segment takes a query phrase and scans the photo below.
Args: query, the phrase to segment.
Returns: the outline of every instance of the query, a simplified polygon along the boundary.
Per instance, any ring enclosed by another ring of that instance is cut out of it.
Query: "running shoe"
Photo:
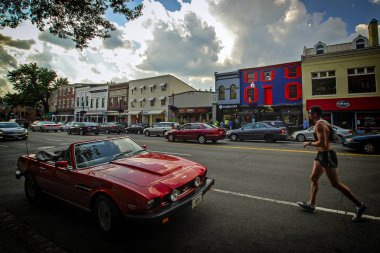
[[[362,203],[360,207],[357,207],[356,213],[355,214],[353,218],[352,217],[352,221],[356,222],[357,220],[358,222],[367,208],[363,203]]]
[[[308,202],[297,202],[298,206],[299,206],[303,209],[308,212],[313,212],[311,213],[315,212],[315,206],[313,206]]]

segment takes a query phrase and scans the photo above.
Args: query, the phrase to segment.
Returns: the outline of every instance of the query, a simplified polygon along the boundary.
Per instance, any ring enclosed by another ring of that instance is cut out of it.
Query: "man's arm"
[[[314,130],[315,132],[318,140],[313,142],[312,141],[308,142],[304,142],[304,147],[310,145],[310,146],[321,147],[327,147],[328,145],[328,140],[327,136],[328,136],[327,128],[323,125],[324,123],[319,122],[315,125]]]

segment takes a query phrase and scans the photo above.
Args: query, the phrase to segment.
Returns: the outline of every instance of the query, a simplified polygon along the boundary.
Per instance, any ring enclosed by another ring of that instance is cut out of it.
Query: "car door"
[[[310,140],[314,140],[314,127],[312,127],[308,128],[305,132],[305,135],[306,139]]]
[[[189,132],[190,132],[192,128],[192,124],[186,124],[183,126],[178,130],[174,132],[175,134],[176,139],[186,140],[189,139]]]
[[[254,123],[250,123],[241,128],[241,131],[239,135],[241,137],[238,137],[245,140],[249,140],[253,139],[254,131],[255,124]]]
[[[264,124],[257,122],[259,123],[255,123],[255,127],[253,131],[253,139],[258,140],[264,140],[265,135],[269,134],[273,136],[275,136],[275,131],[278,130],[274,127],[269,128]]]
[[[152,132],[151,134],[155,135],[159,135],[161,133],[162,125],[161,123],[158,123],[154,124],[152,128]]]

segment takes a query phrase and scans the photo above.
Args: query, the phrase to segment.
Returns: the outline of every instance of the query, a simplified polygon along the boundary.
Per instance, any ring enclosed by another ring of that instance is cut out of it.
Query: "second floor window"
[[[224,86],[220,86],[219,89],[219,100],[225,100],[225,87]]]
[[[335,71],[331,70],[333,71],[329,71],[315,72],[311,73],[312,77],[312,95],[335,95],[336,93],[336,82]]]
[[[232,84],[230,87],[230,99],[236,99],[237,97],[236,89],[236,85]]]
[[[348,78],[348,89],[350,94],[357,93],[371,93],[376,92],[376,87],[375,68],[373,67],[361,67],[363,68],[359,68],[349,69],[347,70]]]
[[[316,53],[319,54],[323,54],[324,53],[324,49],[323,45],[318,45],[316,48]]]
[[[105,98],[102,98],[102,108],[106,107],[105,106]]]

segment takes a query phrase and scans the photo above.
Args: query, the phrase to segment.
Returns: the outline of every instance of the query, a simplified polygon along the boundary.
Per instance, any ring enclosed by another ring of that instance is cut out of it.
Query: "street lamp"
[[[252,104],[252,123],[255,121],[253,121],[254,119],[254,108],[255,104],[254,99],[254,89],[256,86],[253,81],[250,85],[250,86],[252,90],[252,100],[251,98]]]

